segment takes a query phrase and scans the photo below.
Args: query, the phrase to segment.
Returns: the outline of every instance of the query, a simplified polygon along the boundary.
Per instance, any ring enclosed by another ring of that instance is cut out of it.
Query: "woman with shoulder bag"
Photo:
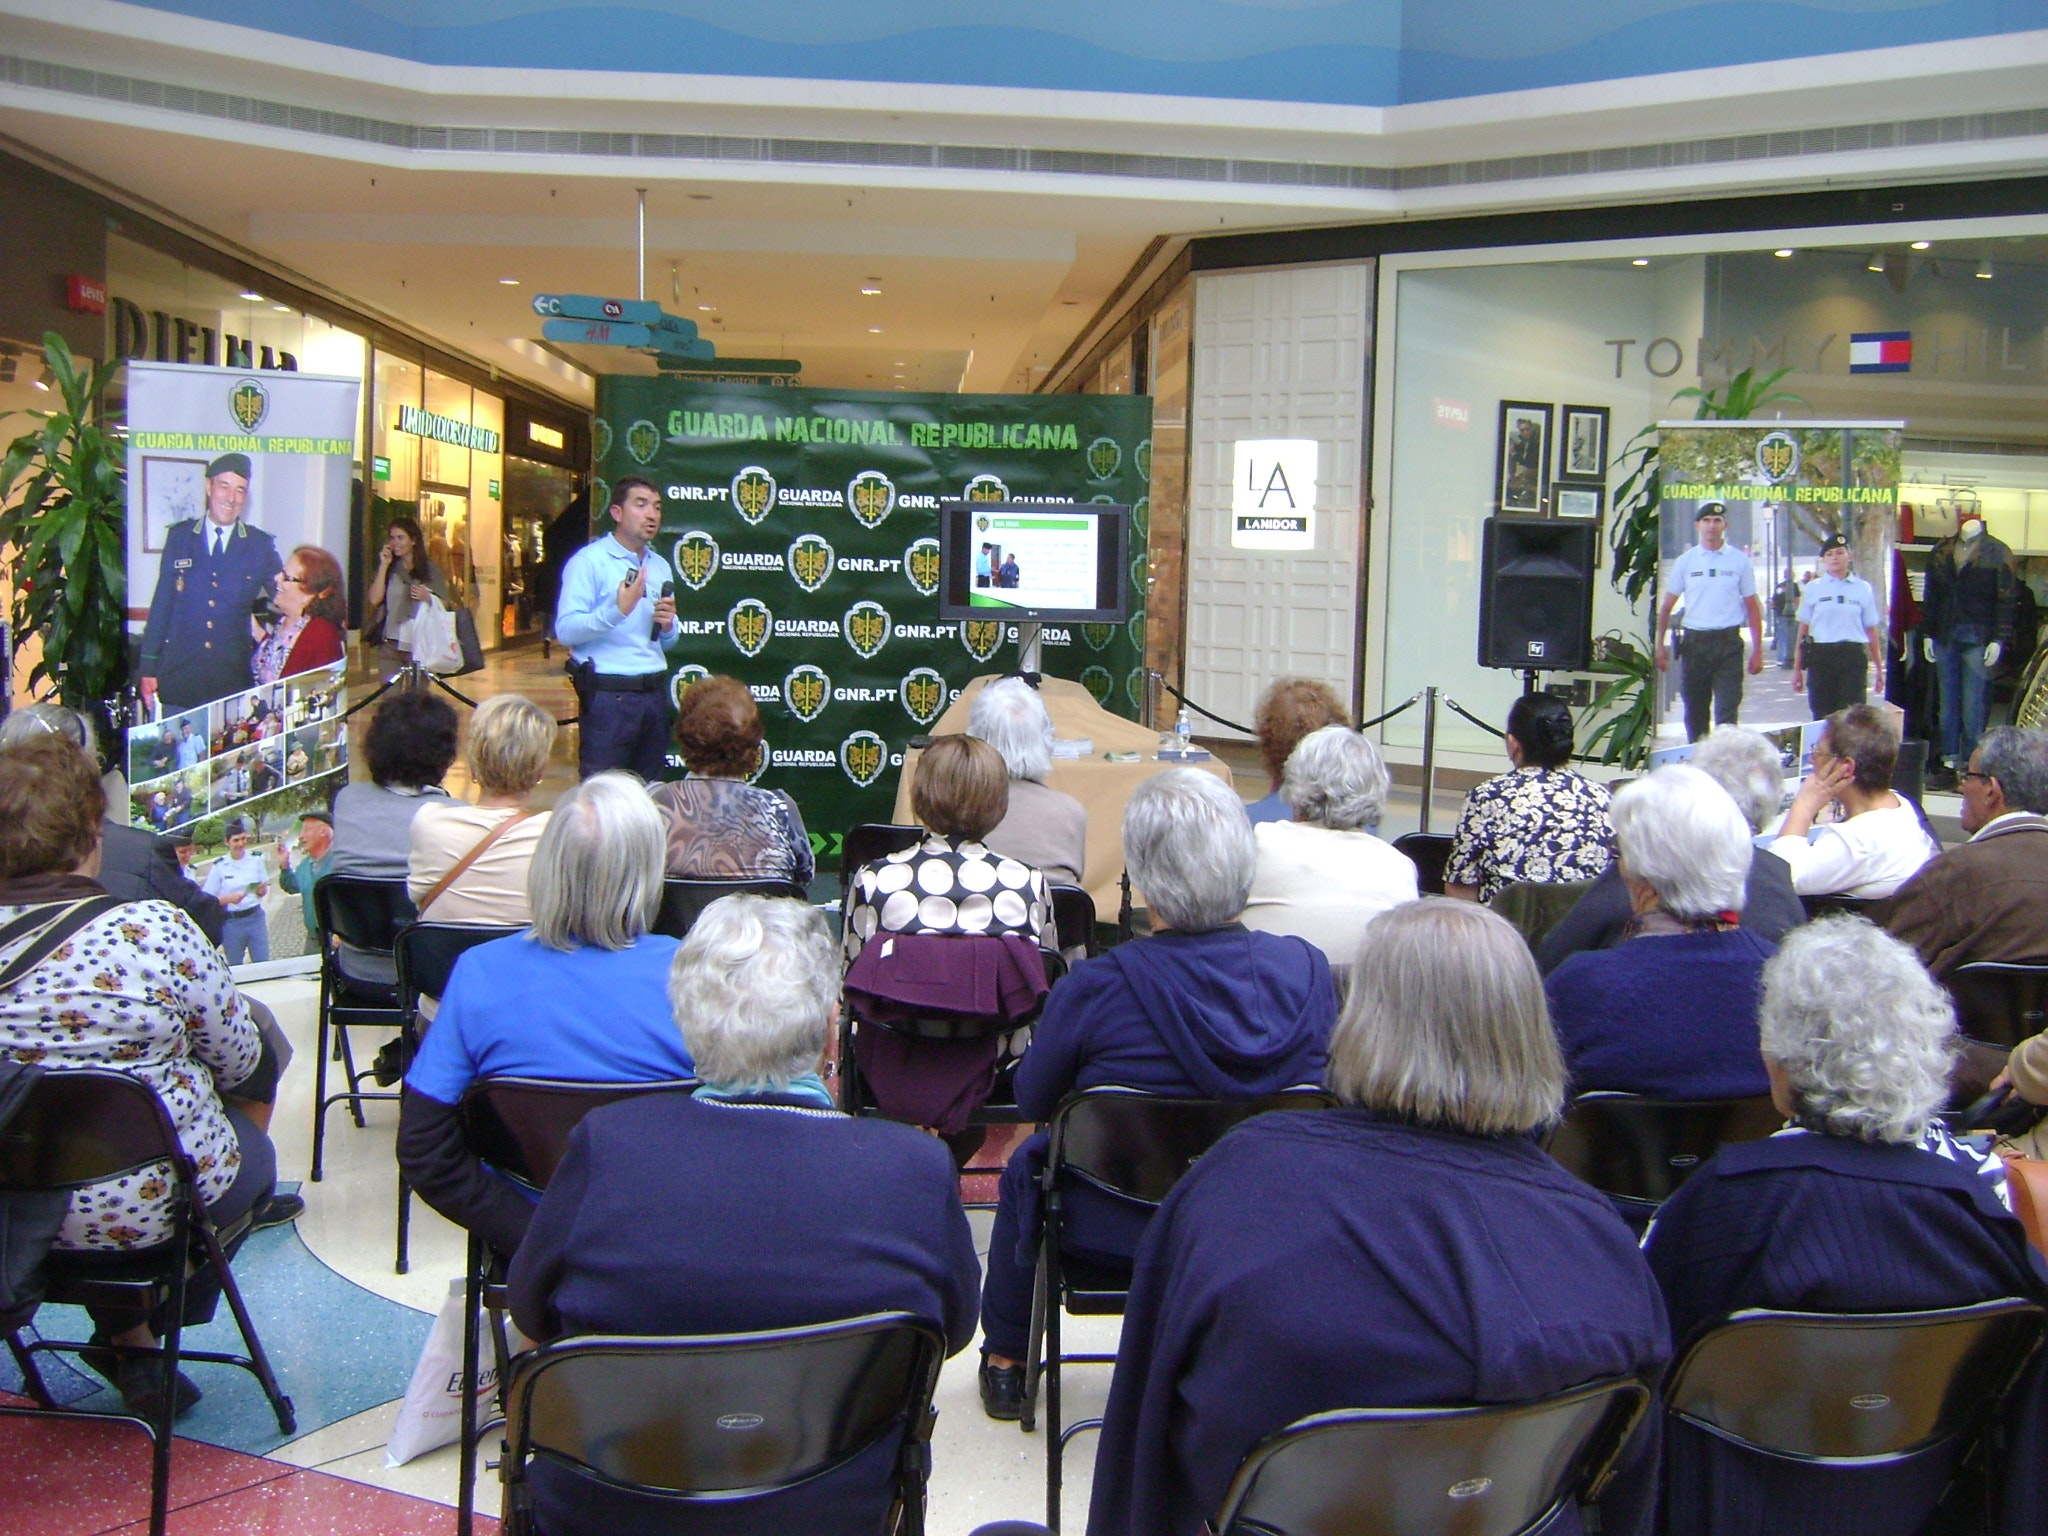
[[[425,539],[418,521],[404,514],[392,517],[376,571],[366,592],[365,638],[377,644],[379,674],[387,677],[412,663],[409,644],[401,637],[415,607],[431,595],[445,604],[451,603],[446,575],[428,558]]]
[[[528,926],[533,920],[526,879],[535,848],[548,822],[548,812],[531,812],[530,799],[545,773],[558,730],[552,718],[530,699],[510,694],[488,698],[478,707],[469,726],[468,761],[480,795],[474,804],[458,798],[423,802],[411,820],[408,886],[422,921],[481,926]]]

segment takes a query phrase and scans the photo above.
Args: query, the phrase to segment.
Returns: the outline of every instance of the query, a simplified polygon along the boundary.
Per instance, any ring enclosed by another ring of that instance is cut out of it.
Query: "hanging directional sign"
[[[615,299],[601,296],[566,294],[536,294],[531,303],[535,313],[543,317],[543,335],[546,340],[581,345],[610,345],[651,351],[668,358],[707,360],[716,356],[713,345],[699,336],[698,326],[693,321],[666,313],[656,301]]]
[[[550,319],[543,322],[543,335],[546,340],[583,345],[610,345],[653,350],[663,354],[687,358],[709,359],[715,356],[715,348],[707,341],[670,330],[632,323],[570,319]]]

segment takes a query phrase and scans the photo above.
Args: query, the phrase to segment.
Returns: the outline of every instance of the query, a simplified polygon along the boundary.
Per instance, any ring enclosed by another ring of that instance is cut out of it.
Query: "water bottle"
[[[1192,749],[1193,726],[1191,712],[1185,705],[1179,712],[1175,729],[1177,749],[1184,753]]]

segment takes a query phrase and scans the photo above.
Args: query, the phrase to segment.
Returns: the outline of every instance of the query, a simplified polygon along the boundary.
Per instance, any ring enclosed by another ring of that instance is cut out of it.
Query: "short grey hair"
[[[1367,923],[1351,967],[1348,997],[1329,1041],[1327,1085],[1343,1102],[1416,1124],[1478,1135],[1522,1134],[1554,1122],[1563,1111],[1567,1078],[1540,977],[1528,944],[1511,924],[1482,905],[1443,897],[1430,897],[1389,909]]]
[[[1051,770],[1056,730],[1039,692],[1021,678],[1000,678],[987,683],[976,696],[971,707],[969,734],[988,743],[1002,756],[1011,779],[1045,781]]]
[[[1784,765],[1778,750],[1763,734],[1740,726],[1722,725],[1696,744],[1690,764],[1717,782],[1729,794],[1755,833],[1776,815],[1785,800]]]
[[[1361,733],[1341,725],[1328,725],[1309,734],[1297,746],[1286,762],[1280,794],[1296,813],[1296,819],[1336,830],[1374,829],[1379,823],[1391,786],[1391,777],[1378,747]]]
[[[1652,886],[1664,910],[1679,918],[1696,920],[1742,910],[1753,850],[1752,830],[1725,789],[1705,772],[1682,763],[1662,767],[1622,788],[1609,809],[1624,873]]]
[[[1997,781],[2010,807],[2039,815],[2048,814],[2048,730],[2008,727],[1991,730],[1979,738],[1979,771]]]
[[[816,1068],[826,1046],[832,1010],[841,986],[840,956],[820,911],[795,899],[736,894],[711,902],[697,919],[675,955],[668,978],[671,1007],[699,1077],[709,1086],[728,1091],[777,1091]]]
[[[1910,947],[1862,918],[1845,914],[1826,917],[1792,930],[1764,968],[1759,1024],[1762,1053],[1785,1071],[1796,1106],[1795,1118],[1810,1129],[1869,1142],[1904,1144],[1916,1142],[1947,1101],[1956,1030],[1953,1004]]]
[[[46,735],[57,735],[77,746],[98,763],[97,733],[90,718],[82,713],[59,704],[43,702],[23,706],[12,711],[0,725],[0,749]]]
[[[666,848],[665,823],[638,778],[616,769],[596,775],[561,794],[535,848],[528,874],[528,892],[533,914],[533,938],[552,949],[567,951],[584,944],[616,951],[627,948],[650,929],[660,909]]]
[[[1243,801],[1216,776],[1203,770],[1183,767],[1164,770],[1138,785],[1127,805],[1122,824],[1122,843],[1129,875],[1160,925],[1178,932],[1199,933],[1221,928],[1241,915],[1249,898],[1256,861],[1256,845]]]

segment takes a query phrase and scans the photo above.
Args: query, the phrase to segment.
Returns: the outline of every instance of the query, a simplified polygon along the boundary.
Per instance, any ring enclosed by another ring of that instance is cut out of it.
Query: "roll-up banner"
[[[939,620],[939,505],[942,499],[1103,503],[1132,506],[1129,619],[1125,624],[1046,625],[1042,635],[1044,671],[1080,682],[1110,711],[1135,719],[1142,703],[1152,407],[1149,397],[930,395],[698,383],[666,378],[600,377],[592,506],[599,537],[607,531],[610,486],[628,474],[653,480],[664,496],[663,528],[656,547],[676,572],[683,641],[672,654],[672,690],[699,676],[721,672],[748,684],[760,708],[769,749],[756,783],[788,791],[802,808],[822,861],[836,861],[842,832],[858,821],[888,821],[905,743],[927,730],[971,678],[1016,667],[1016,626],[996,618],[959,623]]]
[[[1685,421],[1660,423],[1660,603],[1672,603],[1673,657],[1658,692],[1657,763],[1686,757],[1685,700],[1687,649],[1693,652],[1697,700],[1719,709],[1708,693],[1707,666],[1717,669],[1723,701],[1735,690],[1740,724],[1775,736],[1792,771],[1810,751],[1815,714],[1810,699],[1815,669],[1794,647],[1803,612],[1815,632],[1840,647],[1874,627],[1881,641],[1888,633],[1894,544],[1897,536],[1903,421]],[[1822,546],[1836,535],[1848,541],[1847,574],[1834,578],[1822,560]],[[1754,673],[1746,599],[1757,600],[1764,636],[1763,666]],[[1866,666],[1862,684],[1868,701],[1883,704],[1886,682],[1882,667]],[[1853,698],[1856,679],[1850,676],[1824,681],[1831,698]],[[1722,516],[1718,532],[1701,512],[1716,504]],[[1840,611],[1822,617],[1817,610],[1822,597]]]
[[[147,605],[129,610],[130,631],[140,633],[137,672],[146,721],[128,732],[131,823],[160,831],[195,830],[202,845],[217,843],[227,820],[240,817],[259,838],[302,809],[323,804],[347,761],[343,726],[349,502],[359,411],[360,379],[137,362],[128,365],[128,591]]]

